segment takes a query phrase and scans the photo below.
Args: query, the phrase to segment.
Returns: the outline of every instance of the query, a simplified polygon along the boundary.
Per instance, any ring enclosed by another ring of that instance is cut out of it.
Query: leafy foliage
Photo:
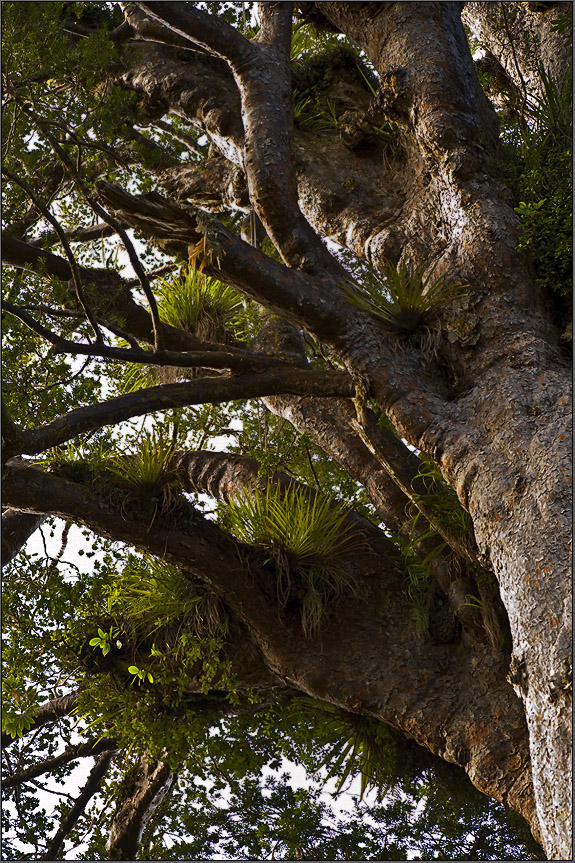
[[[572,279],[572,67],[559,86],[540,68],[539,73],[542,84],[542,97],[531,97],[518,106],[516,97],[510,97],[510,108],[505,117],[505,126],[503,132],[505,173],[515,194],[516,212],[522,217],[523,229],[519,245],[531,256],[537,270],[538,284],[557,304],[558,320],[563,327],[566,340],[571,340],[570,329],[573,284]]]

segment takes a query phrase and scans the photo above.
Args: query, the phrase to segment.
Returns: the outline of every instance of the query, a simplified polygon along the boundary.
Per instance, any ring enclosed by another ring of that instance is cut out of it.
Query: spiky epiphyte
[[[225,508],[225,516],[231,529],[240,540],[270,549],[278,574],[278,600],[282,607],[295,596],[300,600],[302,626],[306,635],[312,635],[317,630],[324,615],[327,602],[347,590],[357,594],[357,585],[353,576],[346,572],[341,565],[343,555],[361,548],[364,542],[362,533],[348,521],[347,509],[332,498],[318,495],[310,496],[308,492],[293,486],[286,488],[268,483],[265,489],[246,492],[230,501]]]
[[[435,277],[429,260],[425,259],[412,268],[402,262],[397,267],[388,262],[383,266],[382,279],[372,276],[365,278],[361,286],[353,281],[342,285],[348,301],[357,307],[369,312],[378,318],[393,335],[405,338],[420,345],[425,353],[433,353],[433,330],[437,328],[440,309],[448,302],[463,295],[466,285],[452,280],[447,272]]]
[[[242,297],[230,287],[215,279],[210,278],[198,270],[183,268],[179,274],[170,278],[159,280],[160,296],[159,308],[162,319],[172,325],[189,332],[206,341],[215,341],[227,344],[245,340],[247,336],[245,309]]]

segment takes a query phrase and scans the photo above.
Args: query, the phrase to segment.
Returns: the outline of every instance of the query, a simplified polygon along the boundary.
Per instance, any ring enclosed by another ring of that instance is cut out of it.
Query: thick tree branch
[[[79,690],[75,690],[71,692],[46,702],[39,706],[35,720],[32,724],[24,733],[28,734],[47,724],[67,715],[71,714],[76,705],[79,694]],[[3,750],[8,745],[16,739],[4,732],[3,731],[1,745]]]
[[[328,345],[357,374],[371,380],[372,393],[384,411],[388,412],[403,435],[422,450],[441,449],[446,428],[452,438],[457,437],[457,407],[437,394],[437,378],[423,367],[419,356],[405,348],[400,364],[389,333],[376,317],[356,307],[347,300],[343,289],[333,274],[312,277],[278,263],[226,229],[210,215],[175,204],[155,192],[137,197],[114,185],[101,183],[98,190],[108,206],[144,233],[159,239],[173,253],[192,244],[205,250],[205,272],[218,278],[270,309],[297,327],[306,329]]]
[[[387,558],[387,544],[364,562],[349,560],[350,571],[356,569],[369,595],[364,598],[347,596],[332,609],[333,625],[323,626],[319,642],[293,636],[299,629],[299,616],[278,615],[276,590],[271,573],[259,551],[235,542],[214,524],[196,514],[186,531],[157,517],[152,532],[145,520],[135,520],[94,495],[88,488],[29,468],[10,468],[3,487],[8,504],[23,509],[43,509],[74,520],[103,535],[134,545],[190,571],[210,585],[247,627],[270,669],[290,686],[325,701],[393,723],[435,753],[465,766],[477,786],[533,818],[524,723],[520,702],[504,679],[506,666],[479,645],[472,650],[421,642],[406,623],[410,616],[409,602],[403,591],[396,559]],[[477,716],[483,717],[481,735],[476,730]],[[377,649],[366,654],[365,643],[377,645]],[[341,631],[349,633],[342,651]],[[496,721],[505,710],[506,724]],[[357,675],[358,662],[364,670],[360,680]],[[371,614],[364,613],[367,600]]]
[[[462,19],[485,48],[495,57],[519,91],[532,98],[540,98],[545,96],[540,70],[541,65],[545,72],[556,84],[560,85],[572,59],[569,45],[565,35],[554,30],[554,23],[559,15],[571,11],[572,4],[564,2],[550,4],[544,12],[536,12],[529,8],[531,4],[523,4],[474,2],[466,3],[462,11]]]
[[[254,55],[253,45],[228,23],[199,9],[188,5],[184,7],[179,3],[168,2],[156,3],[135,3],[141,11],[174,33],[209,52],[230,62],[240,65]]]
[[[25,442],[20,454],[35,454],[63,443],[80,434],[118,423],[134,417],[157,411],[208,403],[217,403],[284,392],[298,394],[352,396],[354,391],[353,382],[345,372],[326,372],[302,370],[287,366],[226,377],[196,379],[188,382],[152,387],[97,404],[77,409],[42,426],[25,432]]]
[[[291,4],[261,4],[262,29],[256,42],[250,44],[225,23],[197,10],[181,12],[175,4],[167,3],[145,4],[145,8],[169,26],[177,26],[178,31],[195,39],[204,38],[203,45],[211,48],[230,63],[241,93],[245,136],[245,167],[250,198],[272,241],[286,262],[294,267],[308,272],[341,274],[340,268],[302,215],[298,205],[297,186],[292,162],[291,139],[293,124],[289,46],[291,35]]]
[[[155,810],[169,790],[175,778],[167,764],[148,755],[140,757],[138,774],[134,779],[130,792],[124,800],[119,801],[112,823],[106,848],[110,859],[131,860],[135,859],[145,829]]]
[[[95,756],[117,749],[117,744],[115,740],[108,738],[99,738],[101,739],[78,744],[68,747],[65,751],[54,757],[31,766],[15,774],[2,778],[2,785],[4,789],[8,789],[20,785],[37,777],[78,759],[90,756]]]
[[[8,509],[2,513],[2,549],[1,560],[2,568],[9,563],[18,553],[30,537],[41,525],[46,517],[39,515],[20,512],[14,509]]]

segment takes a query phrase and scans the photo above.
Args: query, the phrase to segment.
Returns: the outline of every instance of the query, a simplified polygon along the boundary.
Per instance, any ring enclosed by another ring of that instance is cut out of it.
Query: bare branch
[[[206,377],[187,382],[152,387],[96,404],[74,410],[40,427],[26,431],[25,444],[20,448],[20,453],[35,454],[63,443],[80,434],[118,423],[134,417],[157,411],[208,403],[217,403],[280,393],[307,394],[326,396],[352,396],[355,388],[351,379],[345,372],[308,371],[287,366],[273,367],[265,371],[239,374],[231,377]]]
[[[162,335],[158,309],[155,297],[151,289],[148,277],[131,240],[119,222],[111,217],[101,206],[91,194],[62,149],[58,146],[53,137],[47,134],[48,138],[64,162],[65,166],[90,205],[101,218],[114,229],[121,239],[127,252],[132,266],[139,280],[149,305],[154,329],[154,344],[157,350],[162,347]]]
[[[47,860],[56,860],[61,852],[65,838],[69,834],[83,814],[86,807],[94,795],[98,792],[112,760],[116,750],[104,752],[97,761],[89,775],[88,779],[78,798],[63,819],[46,852],[40,859]]]
[[[132,299],[127,283],[114,270],[92,269],[80,267],[79,271],[84,283],[98,287],[94,292],[96,306],[108,311],[103,317],[109,317],[111,312],[126,321],[125,328],[139,338],[150,343],[153,339],[153,328],[150,315]],[[2,261],[19,269],[30,270],[44,276],[53,276],[67,283],[72,278],[69,263],[58,256],[10,236],[2,233]],[[187,350],[206,349],[202,342],[192,335],[167,324],[161,324],[163,341],[174,350]]]
[[[147,365],[192,367],[199,367],[215,369],[267,369],[272,363],[277,366],[285,365],[276,356],[231,349],[211,350],[213,345],[208,344],[205,352],[198,353],[165,351],[144,351],[135,346],[131,349],[120,348],[106,345],[98,346],[73,342],[59,336],[38,322],[23,309],[5,300],[4,308],[27,325],[32,330],[53,344],[57,353],[68,353],[74,355],[84,355]],[[118,331],[124,336],[128,335]]]
[[[114,229],[105,223],[97,223],[99,224],[78,227],[69,231],[65,231],[66,238],[71,242],[89,242],[116,234]],[[45,232],[39,236],[29,240],[30,244],[41,246],[46,243],[52,243],[59,237],[55,232]]]

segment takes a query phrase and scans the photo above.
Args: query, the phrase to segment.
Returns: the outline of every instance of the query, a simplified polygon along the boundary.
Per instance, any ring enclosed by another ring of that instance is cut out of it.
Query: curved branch
[[[137,4],[157,19],[227,60],[236,78],[242,99],[242,113],[244,124],[244,162],[251,201],[268,234],[284,259],[290,266],[311,273],[327,273],[341,277],[341,268],[322,243],[302,214],[298,202],[298,193],[292,158],[291,143],[293,120],[290,58],[291,20],[291,3],[261,4],[262,28],[255,42],[249,43],[224,22],[198,10],[187,7],[184,13],[173,3]]]
[[[31,455],[59,445],[80,434],[124,421],[133,417],[157,411],[208,403],[216,403],[280,393],[307,394],[326,396],[353,396],[354,386],[350,377],[344,372],[309,371],[286,366],[228,377],[206,377],[187,382],[151,387],[130,394],[117,397],[104,402],[77,409],[42,426],[26,431],[21,453]]]
[[[46,702],[39,706],[36,717],[31,726],[24,731],[24,734],[28,734],[61,717],[71,714],[75,707],[79,696],[79,690],[75,690]],[[14,742],[15,738],[4,732],[2,732],[1,747],[3,749],[8,745]]]
[[[276,590],[273,574],[260,551],[235,541],[215,524],[202,518],[197,512],[185,526],[163,518],[156,518],[153,532],[143,518],[134,519],[92,493],[87,486],[69,482],[34,468],[9,468],[3,486],[8,504],[29,510],[42,509],[74,520],[103,535],[143,549],[193,573],[213,589],[247,627],[271,671],[290,687],[355,712],[368,713],[394,725],[440,756],[466,767],[477,787],[532,817],[533,798],[529,780],[528,746],[521,703],[505,679],[507,664],[479,646],[469,650],[421,641],[407,623],[411,608],[403,589],[399,560],[374,546],[375,555],[367,561],[350,561],[350,567],[357,568],[369,597],[347,596],[332,609],[333,626],[325,625],[318,637],[308,640],[294,635],[301,632],[298,615],[278,614]],[[496,721],[505,710],[509,722]],[[365,644],[378,645],[366,654]],[[358,663],[364,671],[358,680]],[[343,646],[341,631],[348,633]],[[367,600],[371,614],[364,613]]]
[[[179,3],[166,2],[158,3],[135,3],[136,7],[169,30],[186,40],[231,63],[243,64],[253,53],[253,45],[236,30],[221,18],[217,18],[200,9],[188,5],[184,7]]]
[[[70,746],[59,755],[36,764],[17,773],[2,779],[2,788],[7,789],[15,787],[80,758],[91,756],[96,756],[108,751],[117,750],[117,742],[109,738],[101,738],[98,740],[94,740]]]

